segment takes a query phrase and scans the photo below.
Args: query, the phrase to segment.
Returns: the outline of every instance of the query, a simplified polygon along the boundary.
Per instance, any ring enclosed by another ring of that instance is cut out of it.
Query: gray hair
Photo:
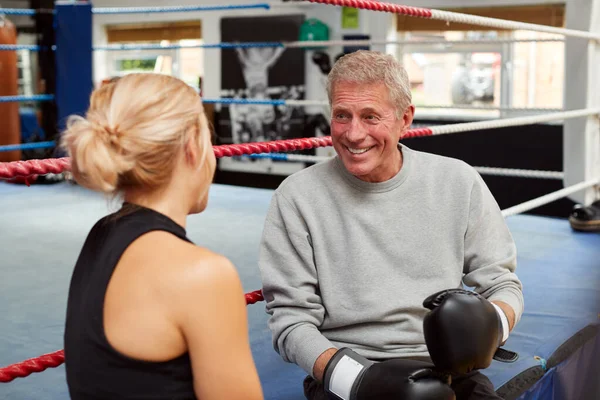
[[[391,101],[396,105],[398,118],[402,118],[405,111],[412,101],[410,86],[408,75],[401,63],[396,60],[393,56],[383,53],[375,51],[360,50],[341,57],[334,65],[327,78],[327,90],[330,106],[332,102],[334,85],[340,82],[350,82],[362,84],[383,83],[388,89]]]

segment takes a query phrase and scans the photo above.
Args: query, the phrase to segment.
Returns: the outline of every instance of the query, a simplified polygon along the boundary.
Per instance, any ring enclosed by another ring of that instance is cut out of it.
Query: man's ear
[[[403,129],[408,130],[412,124],[414,117],[415,110],[415,106],[411,103],[406,109],[404,113],[403,118],[405,128]]]

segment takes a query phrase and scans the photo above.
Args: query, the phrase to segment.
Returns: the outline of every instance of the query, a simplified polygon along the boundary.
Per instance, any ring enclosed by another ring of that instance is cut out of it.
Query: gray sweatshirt
[[[352,176],[338,158],[307,168],[288,177],[274,193],[265,223],[259,258],[265,300],[274,347],[284,360],[298,365],[312,376],[315,360],[328,348],[349,347],[370,359],[409,358],[429,360],[422,330],[422,321],[427,311],[422,305],[423,299],[437,291],[464,286],[472,288],[490,300],[504,301],[514,308],[517,322],[523,313],[522,285],[516,274],[516,248],[498,205],[479,174],[463,161],[412,150],[402,144],[403,166],[396,176],[385,182],[369,183]]]

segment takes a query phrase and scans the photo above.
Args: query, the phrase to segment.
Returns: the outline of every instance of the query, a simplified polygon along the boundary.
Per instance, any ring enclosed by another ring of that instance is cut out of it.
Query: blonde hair
[[[412,101],[410,86],[408,75],[401,63],[396,60],[393,56],[376,51],[360,50],[355,52],[342,56],[334,65],[328,76],[327,83],[327,90],[330,106],[331,106],[335,84],[342,82],[349,82],[361,84],[371,84],[382,83],[388,88],[390,99],[396,106],[397,110],[397,117],[401,119],[405,111]]]
[[[212,150],[210,136],[200,97],[195,90],[177,78],[153,73],[129,74],[115,81],[104,85],[93,92],[90,99],[90,105],[85,117],[69,116],[66,131],[62,134],[61,147],[67,151],[71,158],[71,168],[75,181],[85,187],[114,196],[126,188],[158,188],[169,181],[175,165],[174,161],[187,143],[191,140],[200,147],[201,163],[206,159],[207,152]]]

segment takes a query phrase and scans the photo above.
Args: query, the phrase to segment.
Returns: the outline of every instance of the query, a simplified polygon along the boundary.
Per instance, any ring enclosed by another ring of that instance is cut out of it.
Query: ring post
[[[55,8],[56,49],[55,53],[56,63],[56,92],[55,99],[57,107],[59,132],[64,131],[68,116],[74,114],[83,115],[89,106],[89,97],[93,89],[92,66],[92,6],[90,2],[84,1],[56,1]]]
[[[565,56],[564,103],[566,110],[600,107],[600,97],[597,92],[600,87],[600,74],[598,68],[600,64],[600,41],[566,37],[565,42]],[[588,180],[600,177],[600,127],[598,115],[594,115],[584,118],[573,119],[564,121],[563,142],[563,166],[565,174],[564,185],[566,187]],[[584,0],[573,0],[568,3],[566,15],[566,28],[588,30],[593,33],[600,33],[600,2]],[[591,187],[568,196],[574,201],[584,205],[588,205],[595,200],[598,188]]]

